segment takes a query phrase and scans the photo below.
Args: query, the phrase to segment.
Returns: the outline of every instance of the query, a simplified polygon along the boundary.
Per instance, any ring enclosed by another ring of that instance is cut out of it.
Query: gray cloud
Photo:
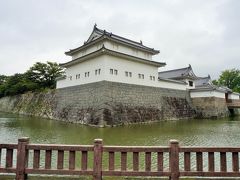
[[[215,79],[222,70],[232,68],[240,68],[240,36],[239,38],[240,26],[239,20],[240,14],[240,1],[236,0],[160,0],[139,1],[135,0],[129,1],[125,0],[119,1],[101,0],[103,1],[91,0],[86,1],[72,0],[43,0],[39,1],[31,0],[0,0],[0,74],[12,74],[18,72],[23,72],[38,60],[44,62],[48,60],[60,62],[68,61],[70,58],[65,56],[64,52],[71,48],[74,48],[83,44],[90,34],[95,21],[99,27],[128,38],[139,41],[140,39],[145,44],[156,49],[160,49],[161,53],[153,58],[158,61],[165,61],[167,65],[164,70],[169,69],[183,67],[191,63],[197,75],[204,76],[210,73]]]

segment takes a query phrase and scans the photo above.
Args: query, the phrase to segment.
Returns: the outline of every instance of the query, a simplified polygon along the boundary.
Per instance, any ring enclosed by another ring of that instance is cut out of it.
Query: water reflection
[[[18,138],[25,136],[30,137],[31,142],[36,143],[52,143],[75,144],[92,144],[94,138],[101,138],[104,140],[104,144],[119,145],[167,145],[170,139],[178,139],[182,145],[197,146],[240,146],[240,117],[234,117],[222,119],[187,120],[171,121],[167,121],[151,124],[145,124],[124,126],[112,128],[97,128],[76,124],[70,124],[41,118],[21,116],[14,115],[12,114],[0,113],[0,143],[16,143]]]

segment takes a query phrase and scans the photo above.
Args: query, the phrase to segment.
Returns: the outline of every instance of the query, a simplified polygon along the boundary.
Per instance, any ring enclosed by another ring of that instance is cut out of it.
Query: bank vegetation
[[[64,72],[62,68],[57,63],[49,61],[45,63],[37,62],[24,73],[17,73],[13,75],[9,76],[4,75],[0,75],[0,98],[6,96],[11,96],[24,93],[30,91],[34,92],[39,91],[43,91],[49,89],[54,89],[56,86],[56,78],[62,76]]]

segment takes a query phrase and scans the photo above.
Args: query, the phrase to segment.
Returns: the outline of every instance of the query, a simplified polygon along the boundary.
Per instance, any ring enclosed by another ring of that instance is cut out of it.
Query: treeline
[[[49,62],[45,63],[37,62],[24,73],[22,74],[18,73],[11,76],[0,75],[0,97],[9,96],[20,94],[21,94],[28,91],[42,91],[46,89],[51,89],[55,88],[56,84],[56,78],[62,76],[64,72],[63,70],[57,63],[53,62]]]
[[[235,92],[239,92],[240,94],[240,70],[236,69],[229,69],[231,70],[226,70],[222,71],[218,79],[217,80],[213,80],[213,84],[220,86],[224,86],[229,88],[233,90]]]

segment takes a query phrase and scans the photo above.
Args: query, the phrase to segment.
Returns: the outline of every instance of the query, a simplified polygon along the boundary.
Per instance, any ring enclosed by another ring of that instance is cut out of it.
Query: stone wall
[[[189,92],[185,91],[143,86],[127,84],[103,81],[101,82],[93,83],[54,90],[44,93],[28,93],[21,95],[10,97],[5,97],[0,99],[0,110],[3,111],[16,113],[43,117],[70,122],[93,125],[100,126],[110,126],[134,123],[150,122],[164,120],[186,119],[195,117],[195,111],[191,106],[190,101]]]
[[[194,98],[192,99],[192,103],[195,108],[197,113],[197,117],[204,118],[209,118],[216,117],[216,118],[220,117],[224,117],[229,116],[229,111],[224,98],[210,97],[202,97],[200,98]]]
[[[53,119],[54,117],[54,110],[56,106],[56,96],[55,89],[51,91],[42,93],[32,93],[30,92],[25,94],[0,98],[0,111],[9,112],[19,114],[29,115],[36,116]]]
[[[105,126],[110,126],[133,123],[137,123],[153,121],[176,119],[183,119],[195,117],[195,112],[191,107],[189,103],[189,93],[185,91],[167,89],[127,84],[103,81],[84,85],[58,89],[56,92],[56,96],[57,104],[54,118],[66,121],[70,121],[85,124]]]

